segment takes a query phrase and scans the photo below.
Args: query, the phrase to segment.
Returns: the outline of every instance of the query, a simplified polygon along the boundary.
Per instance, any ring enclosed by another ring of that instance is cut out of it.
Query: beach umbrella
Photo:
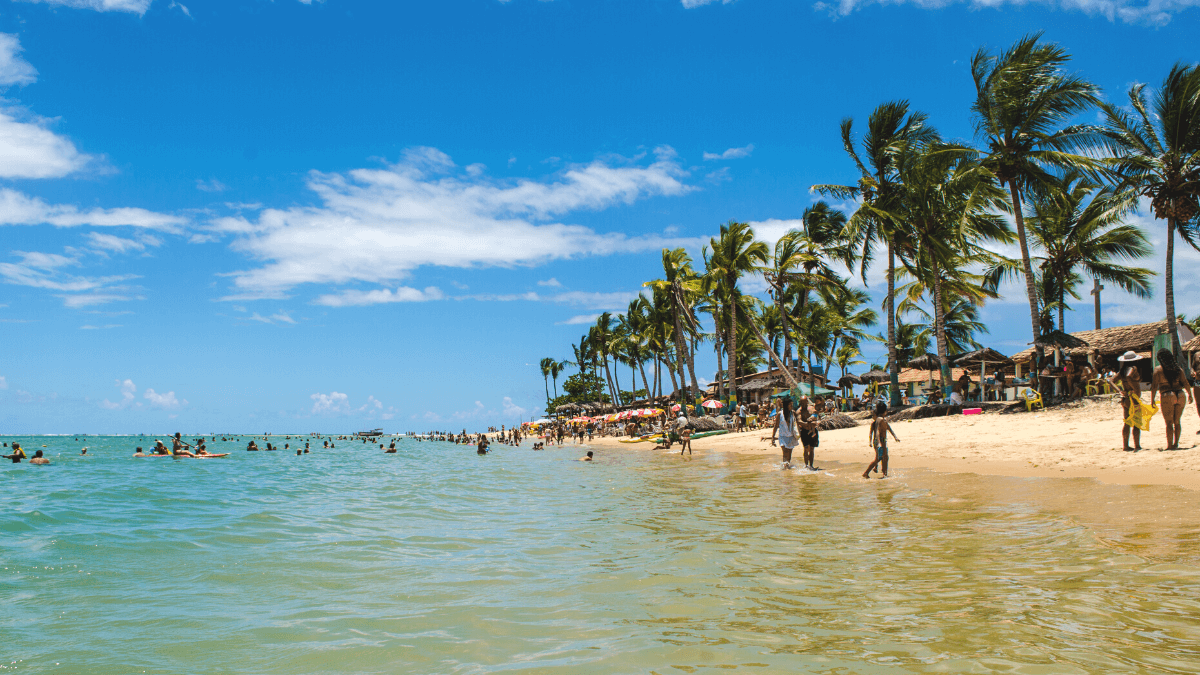
[[[771,396],[774,399],[790,396],[797,398],[802,395],[805,396],[824,396],[836,393],[836,391],[808,383],[800,383],[798,386],[790,390],[778,393]]]
[[[851,374],[844,376],[837,381],[840,388],[846,388],[855,385],[863,384],[863,381],[857,376]]]
[[[906,365],[905,367],[929,371],[929,389],[933,390],[933,371],[940,371],[941,366],[941,362],[939,357],[931,353],[927,353],[911,360]],[[942,384],[943,388],[947,384],[943,382]]]
[[[864,383],[878,383],[890,381],[890,374],[880,369],[874,369],[859,376],[860,380]]]
[[[701,405],[706,408],[713,409],[717,409],[722,408],[726,405],[722,402],[714,399],[710,399],[703,402]]]

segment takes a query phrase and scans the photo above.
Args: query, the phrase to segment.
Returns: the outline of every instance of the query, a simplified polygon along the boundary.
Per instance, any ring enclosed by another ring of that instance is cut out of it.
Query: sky
[[[1114,102],[1135,82],[1158,83],[1175,61],[1194,59],[1200,0],[941,1],[673,0],[212,1],[126,0],[0,2],[0,433],[343,432],[380,427],[390,432],[496,427],[540,415],[545,397],[540,358],[565,359],[594,315],[622,309],[661,270],[660,249],[684,245],[695,256],[724,221],[748,221],[771,244],[816,201],[812,184],[854,182],[855,172],[838,139],[838,122],[852,116],[859,128],[876,104],[906,98],[949,138],[972,141],[970,57],[981,46],[997,50],[1036,30],[1072,53],[1071,67],[1097,83]],[[1028,343],[1028,304],[1015,286],[984,309],[987,345],[1011,354]],[[1105,326],[1162,319],[1160,280],[1150,301],[1104,291]],[[1199,253],[1176,245],[1177,310],[1200,315]],[[1166,228],[1144,210],[1136,216],[1157,249],[1146,266],[1162,270]],[[1067,315],[1068,330],[1092,328],[1091,297]],[[881,302],[883,274],[873,269],[865,286]],[[697,367],[711,378],[716,360],[706,352]]]

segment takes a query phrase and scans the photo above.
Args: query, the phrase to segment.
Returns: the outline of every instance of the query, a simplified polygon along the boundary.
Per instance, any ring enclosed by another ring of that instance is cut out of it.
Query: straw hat
[[[1119,357],[1118,361],[1123,362],[1128,362],[1140,360],[1142,357],[1138,354],[1131,350]]]

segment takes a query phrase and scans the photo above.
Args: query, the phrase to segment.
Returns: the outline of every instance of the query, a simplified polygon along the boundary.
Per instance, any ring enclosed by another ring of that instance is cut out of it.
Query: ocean
[[[576,462],[584,448],[495,447],[492,455],[477,456],[473,447],[401,439],[398,454],[384,455],[377,446],[345,442],[298,457],[291,451],[244,453],[245,441],[210,444],[210,452],[233,452],[224,459],[133,459],[133,447],[153,440],[124,437],[17,437],[30,453],[44,444],[52,466],[0,464],[0,672],[117,674],[142,673],[688,673],[741,671],[755,673],[1195,673],[1200,669],[1200,545],[1193,516],[1197,498],[1181,490],[1100,486],[1089,481],[994,479],[904,471],[902,455],[894,459],[896,477],[864,482],[860,466],[827,466],[819,473],[784,471],[764,458],[702,452],[690,458],[647,450],[599,450],[596,463]]]

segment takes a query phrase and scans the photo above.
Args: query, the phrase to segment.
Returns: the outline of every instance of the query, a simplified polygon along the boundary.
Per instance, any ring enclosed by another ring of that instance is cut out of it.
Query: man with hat
[[[1134,351],[1128,351],[1118,359],[1120,372],[1108,381],[1122,394],[1122,419],[1124,423],[1122,430],[1123,446],[1123,451],[1140,451],[1140,429],[1125,422],[1129,417],[1130,407],[1136,398],[1140,404],[1141,389],[1140,384],[1140,374],[1135,362],[1143,358]],[[1132,431],[1135,448],[1129,448],[1129,439]]]

